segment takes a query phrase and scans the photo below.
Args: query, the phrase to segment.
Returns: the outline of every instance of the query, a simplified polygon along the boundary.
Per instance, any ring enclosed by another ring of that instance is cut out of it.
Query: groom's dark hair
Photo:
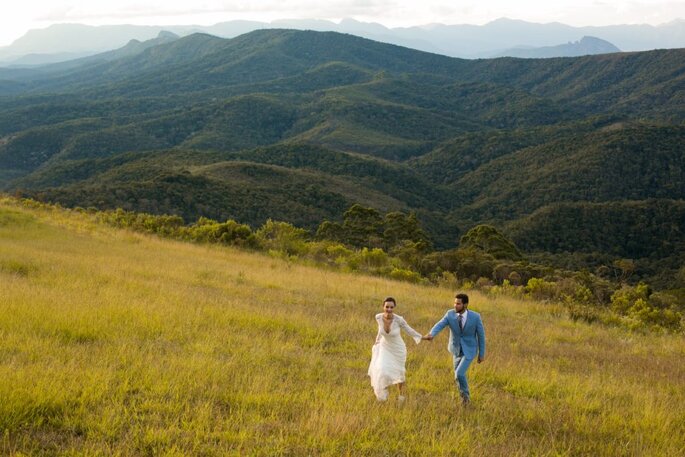
[[[394,298],[392,297],[387,297],[383,302],[383,303],[388,302],[392,302],[394,306],[396,306],[396,302]]]
[[[468,304],[469,300],[469,298],[467,294],[463,293],[459,293],[454,297],[457,299],[461,299],[462,303],[466,305]]]

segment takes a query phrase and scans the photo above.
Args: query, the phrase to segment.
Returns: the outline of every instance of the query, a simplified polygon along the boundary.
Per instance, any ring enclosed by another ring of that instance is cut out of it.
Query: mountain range
[[[339,23],[322,20],[283,20],[271,22],[243,21],[230,21],[208,26],[140,26],[126,25],[90,26],[79,24],[58,24],[42,29],[31,30],[8,46],[0,49],[0,62],[5,66],[29,66],[69,60],[120,48],[132,39],[143,41],[155,38],[161,31],[168,31],[181,36],[197,33],[205,33],[224,38],[232,38],[254,30],[279,28],[340,32],[429,52],[464,58],[489,58],[498,56],[555,57],[613,52],[617,50],[630,51],[685,47],[685,21],[678,20],[658,26],[642,25],[624,25],[593,27],[574,27],[559,23],[540,24],[502,18],[483,25],[451,25],[437,24],[400,28],[389,28],[377,23],[367,23],[345,18]],[[568,43],[576,43],[584,37],[591,37],[608,42],[609,46],[574,46],[580,50],[569,54]],[[541,54],[521,54],[521,49],[546,48]]]
[[[541,58],[562,57],[574,57],[587,55],[604,54],[620,52],[621,50],[609,42],[593,37],[584,36],[581,40],[555,46],[531,47],[519,47],[508,49],[496,56],[497,57]]]
[[[323,219],[336,220],[355,202],[385,211],[415,211],[438,248],[454,247],[463,233],[477,223],[495,224],[530,254],[564,265],[591,268],[618,258],[637,259],[639,274],[662,286],[672,280],[685,259],[685,49],[674,49],[566,58],[466,60],[423,52],[340,33],[268,29],[224,39],[203,33],[179,38],[166,33],[146,42],[133,42],[115,51],[33,69],[0,70],[0,186],[6,191],[67,205],[179,214],[190,221],[202,216],[223,220],[230,218],[255,226],[272,217],[314,230]]]

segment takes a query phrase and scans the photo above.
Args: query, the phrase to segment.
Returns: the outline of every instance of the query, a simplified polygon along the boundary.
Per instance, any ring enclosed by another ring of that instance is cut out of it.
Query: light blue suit
[[[465,400],[469,400],[470,395],[466,373],[473,359],[478,356],[485,358],[485,332],[480,315],[474,311],[468,309],[467,319],[463,329],[460,328],[456,311],[453,309],[448,311],[442,319],[431,329],[430,334],[434,337],[448,325],[451,331],[451,340],[447,346],[453,357],[455,376],[455,380],[458,384],[460,393]]]

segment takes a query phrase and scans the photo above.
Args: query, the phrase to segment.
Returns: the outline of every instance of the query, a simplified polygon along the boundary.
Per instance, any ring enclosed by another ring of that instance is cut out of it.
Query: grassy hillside
[[[231,249],[167,241],[95,225],[86,215],[56,210],[28,210],[0,201],[0,376],[0,453],[11,455],[228,455],[532,455],[678,455],[685,452],[682,424],[685,420],[685,368],[679,361],[685,354],[685,343],[680,336],[644,335],[570,321],[553,305],[473,295],[471,307],[483,314],[488,336],[487,362],[472,367],[473,406],[465,411],[458,405],[443,334],[434,343],[409,344],[408,373],[409,398],[404,406],[376,403],[365,374],[375,333],[373,317],[383,297],[393,294],[399,301],[398,313],[423,333],[448,309],[453,291],[315,269],[260,255]]]

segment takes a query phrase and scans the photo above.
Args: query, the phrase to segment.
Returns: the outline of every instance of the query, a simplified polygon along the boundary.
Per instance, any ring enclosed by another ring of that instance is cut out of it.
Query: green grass
[[[407,404],[377,404],[366,375],[380,302],[387,294],[398,298],[398,314],[423,333],[448,309],[454,291],[316,269],[234,249],[175,242],[95,225],[83,214],[58,210],[30,210],[15,206],[11,200],[0,200],[0,455],[655,455],[682,455],[685,450],[685,342],[681,336],[645,335],[572,321],[554,314],[548,305],[503,298],[490,300],[474,292],[471,306],[483,315],[488,337],[488,360],[470,370],[474,406],[465,410],[458,405],[444,333],[434,343],[408,344]]]

